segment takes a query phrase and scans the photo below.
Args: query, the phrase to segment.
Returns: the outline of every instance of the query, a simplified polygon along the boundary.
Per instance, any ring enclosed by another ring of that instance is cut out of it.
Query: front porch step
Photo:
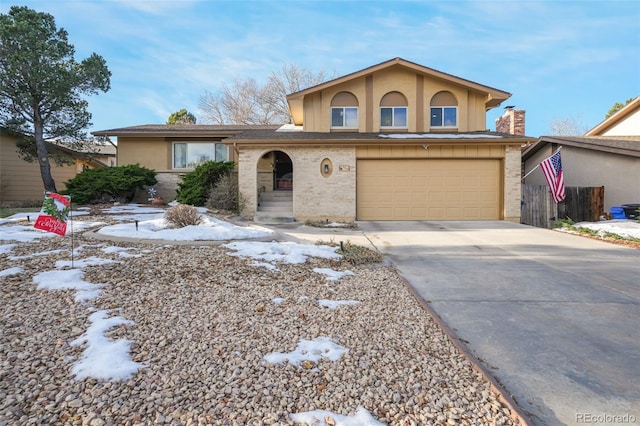
[[[258,211],[283,212],[287,212],[291,213],[293,210],[293,202],[264,202],[259,205]]]
[[[293,215],[293,195],[292,191],[270,191],[260,193],[260,202],[257,211],[254,216],[254,222],[266,224],[278,224],[295,222],[295,219]]]
[[[282,214],[277,212],[267,212],[259,211],[254,214],[253,222],[257,223],[266,224],[275,224],[290,223],[295,222],[295,218],[294,218],[292,213],[290,212]]]
[[[293,197],[292,191],[271,191],[267,192],[261,192],[260,197],[261,202],[278,201],[292,201]]]
[[[260,202],[257,210],[260,212],[270,212],[272,215],[278,213],[276,214],[287,216],[292,216],[293,206],[293,199],[291,191],[273,191],[271,192],[264,192],[260,194]]]

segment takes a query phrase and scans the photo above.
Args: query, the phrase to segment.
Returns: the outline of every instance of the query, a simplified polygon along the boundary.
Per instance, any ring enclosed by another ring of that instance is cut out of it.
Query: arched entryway
[[[258,191],[259,195],[257,213],[256,217],[264,220],[293,221],[293,166],[291,158],[287,153],[277,150],[264,153],[257,164]]]
[[[269,151],[263,155],[258,164],[259,185],[261,192],[280,191],[291,191],[293,188],[293,167],[291,158],[285,152],[279,151]]]

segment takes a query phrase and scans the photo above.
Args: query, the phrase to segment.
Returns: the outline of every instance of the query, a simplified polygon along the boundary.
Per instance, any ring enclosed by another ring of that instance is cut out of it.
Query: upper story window
[[[358,100],[354,95],[348,92],[340,92],[334,96],[331,102],[331,128],[336,129],[358,129]]]
[[[381,99],[380,106],[380,128],[408,128],[408,112],[407,101],[404,95],[398,92],[389,92]]]
[[[430,107],[430,125],[432,128],[443,127],[455,128],[458,126],[457,121],[458,104],[456,99],[452,93],[447,91],[437,93],[431,100]]]
[[[229,161],[229,150],[227,146],[221,143],[207,142],[173,142],[173,169],[192,169],[205,162],[210,161]]]

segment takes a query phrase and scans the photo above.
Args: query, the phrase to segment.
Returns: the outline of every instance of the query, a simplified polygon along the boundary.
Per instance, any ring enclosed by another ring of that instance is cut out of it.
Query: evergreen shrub
[[[73,202],[77,204],[93,204],[109,202],[131,202],[137,189],[142,189],[146,186],[157,184],[156,171],[136,164],[123,166],[88,169],[83,171],[65,183],[66,189],[61,194],[71,195]]]
[[[213,187],[224,174],[232,171],[236,163],[230,162],[219,162],[209,161],[201,164],[192,171],[181,176],[183,182],[179,183],[176,199],[179,203],[201,207],[206,205],[210,192]]]

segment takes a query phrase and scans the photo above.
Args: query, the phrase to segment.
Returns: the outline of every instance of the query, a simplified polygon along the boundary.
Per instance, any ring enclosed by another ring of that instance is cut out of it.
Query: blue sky
[[[112,74],[110,91],[89,98],[90,111],[93,115],[91,131],[143,124],[164,123],[172,112],[185,107],[199,118],[199,98],[205,91],[216,92],[223,84],[231,85],[235,80],[252,78],[262,83],[267,75],[287,64],[343,75],[397,57],[512,93],[512,98],[487,113],[487,127],[492,130],[507,104],[526,111],[526,132],[529,137],[550,134],[549,125],[553,120],[572,119],[587,129],[598,124],[613,104],[640,95],[640,2],[623,0],[595,1],[406,1],[347,1],[95,0],[17,1],[1,0],[0,11],[6,14],[12,5],[22,5],[54,15],[57,26],[68,30],[70,43],[76,47],[76,60],[82,60],[94,52],[104,57]]]

